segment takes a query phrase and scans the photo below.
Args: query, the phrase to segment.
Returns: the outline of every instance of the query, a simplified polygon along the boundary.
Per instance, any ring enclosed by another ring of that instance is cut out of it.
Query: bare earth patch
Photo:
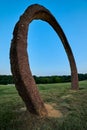
[[[60,111],[55,109],[55,108],[53,107],[57,105],[54,103],[50,104],[45,104],[46,110],[47,108],[48,116],[49,117],[53,117],[56,118],[64,116],[63,115]],[[22,112],[27,110],[26,107],[24,107],[19,110],[22,111]]]
[[[57,104],[51,104],[53,105],[47,104],[45,104],[46,110],[47,108],[48,116],[49,117],[56,117],[54,118],[58,117],[62,117],[63,116],[61,112],[59,110],[55,110],[53,106]]]

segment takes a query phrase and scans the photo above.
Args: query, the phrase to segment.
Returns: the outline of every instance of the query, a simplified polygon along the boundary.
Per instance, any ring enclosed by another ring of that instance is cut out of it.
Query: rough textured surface
[[[75,62],[71,49],[64,33],[60,26],[56,20],[53,16],[47,9],[42,6],[35,4],[36,5],[32,5],[29,7],[27,9],[24,13],[20,18],[20,19],[17,23],[14,29],[12,42],[11,45],[10,52],[10,56],[11,70],[14,78],[15,84],[16,87],[19,93],[19,94],[22,98],[25,103],[27,108],[31,113],[36,114],[41,116],[45,116],[47,113],[46,109],[39,93],[37,87],[33,78],[32,75],[29,65],[28,59],[27,48],[27,37],[29,24],[35,19],[40,19],[49,23],[53,28],[56,32],[60,38],[67,54],[69,61],[71,69],[72,83],[71,82],[72,89],[78,89],[78,79],[77,70]]]
[[[48,112],[48,117],[52,117],[56,118],[63,117],[63,113],[62,115],[61,111],[55,109],[54,106],[56,106],[56,103],[55,105],[53,104],[45,104],[45,106]]]

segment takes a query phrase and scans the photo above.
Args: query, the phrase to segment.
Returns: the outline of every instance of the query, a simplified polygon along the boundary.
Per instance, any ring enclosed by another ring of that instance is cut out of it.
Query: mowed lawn
[[[45,103],[53,106],[55,110],[58,110],[62,115],[63,116],[56,117],[52,117],[40,118],[31,114],[26,110],[24,102],[21,99],[14,85],[0,85],[0,130],[87,130],[87,80],[85,81],[83,81],[79,82],[80,89],[77,91],[75,91],[71,90],[71,83],[67,83],[49,84],[42,84],[38,85],[39,90],[42,97]]]

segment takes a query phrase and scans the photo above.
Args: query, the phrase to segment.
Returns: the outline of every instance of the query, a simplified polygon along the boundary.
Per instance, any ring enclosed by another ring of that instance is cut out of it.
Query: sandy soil
[[[61,112],[60,111],[55,109],[54,106],[56,106],[56,104],[45,104],[45,106],[48,112],[48,117],[56,117],[54,118],[58,117],[62,117],[63,116]]]

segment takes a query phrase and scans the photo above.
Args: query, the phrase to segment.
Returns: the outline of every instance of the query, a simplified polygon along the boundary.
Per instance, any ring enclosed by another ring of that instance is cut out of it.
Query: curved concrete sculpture
[[[29,66],[27,50],[27,37],[29,24],[35,19],[40,19],[49,23],[53,28],[56,32],[60,38],[67,54],[69,61],[71,70],[72,84],[71,82],[72,89],[78,89],[78,79],[77,70],[74,58],[71,49],[64,33],[60,26],[52,14],[44,7],[37,4],[33,5],[29,6],[24,13],[20,18],[20,19],[17,23],[14,29],[13,35],[13,39],[11,45],[10,52],[10,56],[11,70],[14,78],[15,84],[20,96],[21,96],[26,105],[27,108],[31,113],[36,114],[42,116],[46,115],[47,113],[47,112],[44,105],[43,101],[40,96],[39,92],[36,85],[31,73],[30,67]]]

